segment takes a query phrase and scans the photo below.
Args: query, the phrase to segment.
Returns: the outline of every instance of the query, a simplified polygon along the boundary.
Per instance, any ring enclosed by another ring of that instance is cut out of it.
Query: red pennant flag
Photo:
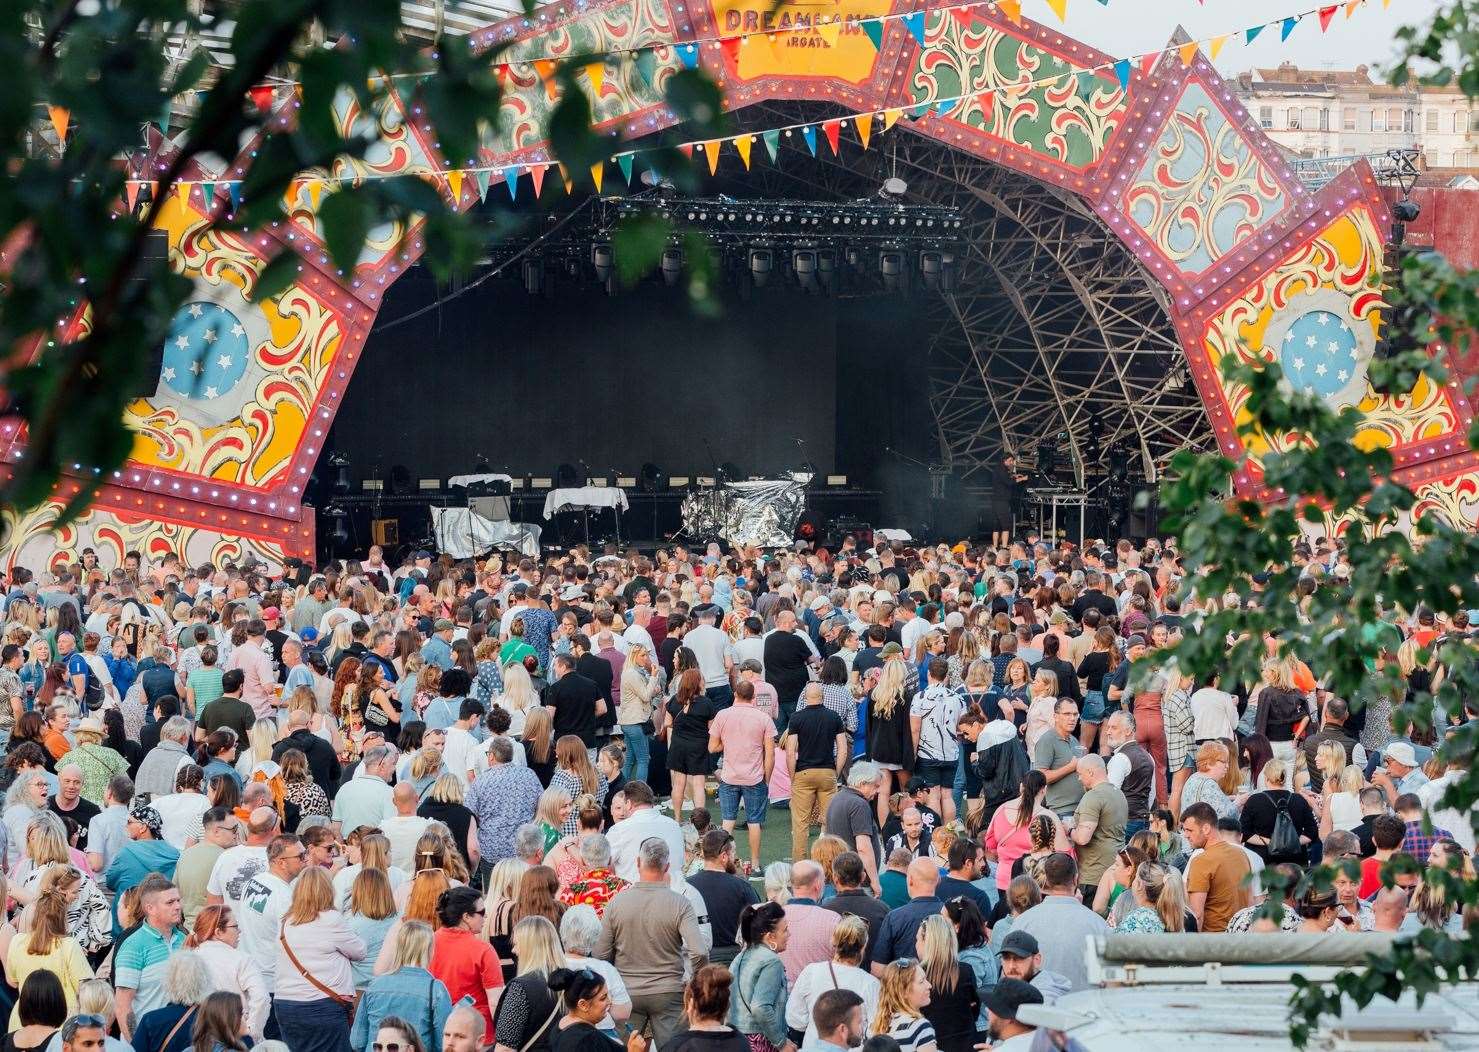
[[[690,142],[682,144],[678,147],[684,154],[687,158],[692,159],[694,144]]]
[[[495,75],[501,88],[507,89],[507,82],[510,74],[510,70],[508,64],[499,64],[493,67]]]
[[[834,156],[840,156],[839,140],[841,123],[839,118],[823,123],[822,129],[826,138],[832,149]]]
[[[533,64],[544,86],[549,101],[556,101],[557,86],[554,76],[556,69],[556,62],[549,60],[535,60]]]
[[[542,188],[544,177],[549,166],[547,163],[533,166],[529,169],[531,175],[537,199],[542,195]]]
[[[971,6],[960,7],[950,8],[950,14],[963,26],[968,27],[973,23],[974,13]]]
[[[989,119],[993,112],[996,93],[994,89],[981,93],[978,97],[978,102],[983,112]]]
[[[274,88],[270,85],[256,85],[248,90],[248,94],[252,102],[260,112],[266,112],[270,109],[274,99]]]
[[[1143,56],[1140,64],[1140,68],[1143,75],[1149,76],[1156,65],[1160,57],[1160,52],[1155,52]]]
[[[128,211],[132,214],[135,210],[141,187],[140,181],[130,179],[125,182],[125,199]]]
[[[1318,14],[1319,22],[1322,32],[1326,31],[1334,15],[1338,9],[1339,5],[1337,4],[1326,7],[1320,8]]]
[[[739,51],[743,37],[738,36],[723,38],[720,43],[721,50],[728,61],[737,68],[739,60]]]

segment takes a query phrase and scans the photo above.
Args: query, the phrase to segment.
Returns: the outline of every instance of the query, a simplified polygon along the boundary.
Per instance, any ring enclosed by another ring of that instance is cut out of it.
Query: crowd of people
[[[0,670],[1,791],[0,953],[11,1020],[0,1052],[234,1052],[250,1047],[295,1052],[776,1052],[967,1052],[1031,1047],[1033,1006],[1090,986],[1085,937],[1101,933],[1459,931],[1461,905],[1420,867],[1441,864],[1472,879],[1473,825],[1441,800],[1462,769],[1437,757],[1434,735],[1398,736],[1393,707],[1443,681],[1449,656],[1469,639],[1468,620],[1390,609],[1371,629],[1380,665],[1398,666],[1403,691],[1348,700],[1327,693],[1304,660],[1270,640],[1260,683],[1193,680],[1157,655],[1237,596],[1200,596],[1170,545],[1050,545],[1033,538],[1001,547],[861,548],[850,538],[837,550],[589,552],[459,561],[416,550],[392,566],[380,551],[325,567],[185,566],[172,556],[101,569],[95,554],[7,572]],[[1351,568],[1341,547],[1320,541],[1295,550],[1302,594],[1339,586]],[[1289,892],[1279,925],[1259,909],[1264,884],[1293,889],[1307,866],[1352,861],[1330,891]]]

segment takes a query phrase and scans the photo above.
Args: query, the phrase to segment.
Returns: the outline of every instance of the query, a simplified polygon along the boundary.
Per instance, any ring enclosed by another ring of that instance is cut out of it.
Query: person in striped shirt
[[[122,1037],[128,1041],[132,1037],[133,1023],[152,1010],[165,1004],[167,999],[163,979],[170,957],[183,948],[186,934],[182,926],[182,904],[179,889],[166,878],[156,874],[148,877],[141,883],[140,906],[143,912],[143,924],[123,941],[116,952],[114,967],[117,1016]]]
[[[886,966],[883,973],[877,1011],[869,1029],[870,1036],[887,1035],[898,1042],[901,1052],[936,1052],[937,1044],[933,1025],[922,1015],[922,1009],[929,1004],[931,997],[930,984],[918,962],[912,958],[895,961]]]

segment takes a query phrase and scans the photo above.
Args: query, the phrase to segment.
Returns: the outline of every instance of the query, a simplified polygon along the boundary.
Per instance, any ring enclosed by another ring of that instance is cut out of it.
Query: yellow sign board
[[[887,12],[888,8],[877,0],[789,0],[778,7],[773,0],[711,0],[719,34],[724,37],[747,36],[742,45],[731,51],[731,71],[743,80],[776,75],[834,78],[860,84],[871,75],[878,52],[858,22]]]

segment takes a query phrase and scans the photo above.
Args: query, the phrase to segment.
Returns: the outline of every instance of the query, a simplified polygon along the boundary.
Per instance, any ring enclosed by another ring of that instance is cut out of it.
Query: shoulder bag
[[[518,1052],[528,1052],[541,1038],[559,1015],[560,999],[557,994],[554,998],[554,1007],[544,1022],[520,1047]],[[500,997],[499,1004],[500,1011],[506,1000]],[[495,1032],[497,1027],[497,1011],[493,1023]]]
[[[181,1028],[191,1018],[198,1008],[198,1005],[191,1005],[170,1030],[159,1047],[161,1052],[168,1052],[169,1047],[171,1042]]]
[[[336,1002],[342,1006],[352,1015],[360,997],[358,993],[352,996],[339,993],[321,982],[304,967],[290,947],[284,933],[279,934],[279,941],[291,963],[312,986],[326,997]]]

